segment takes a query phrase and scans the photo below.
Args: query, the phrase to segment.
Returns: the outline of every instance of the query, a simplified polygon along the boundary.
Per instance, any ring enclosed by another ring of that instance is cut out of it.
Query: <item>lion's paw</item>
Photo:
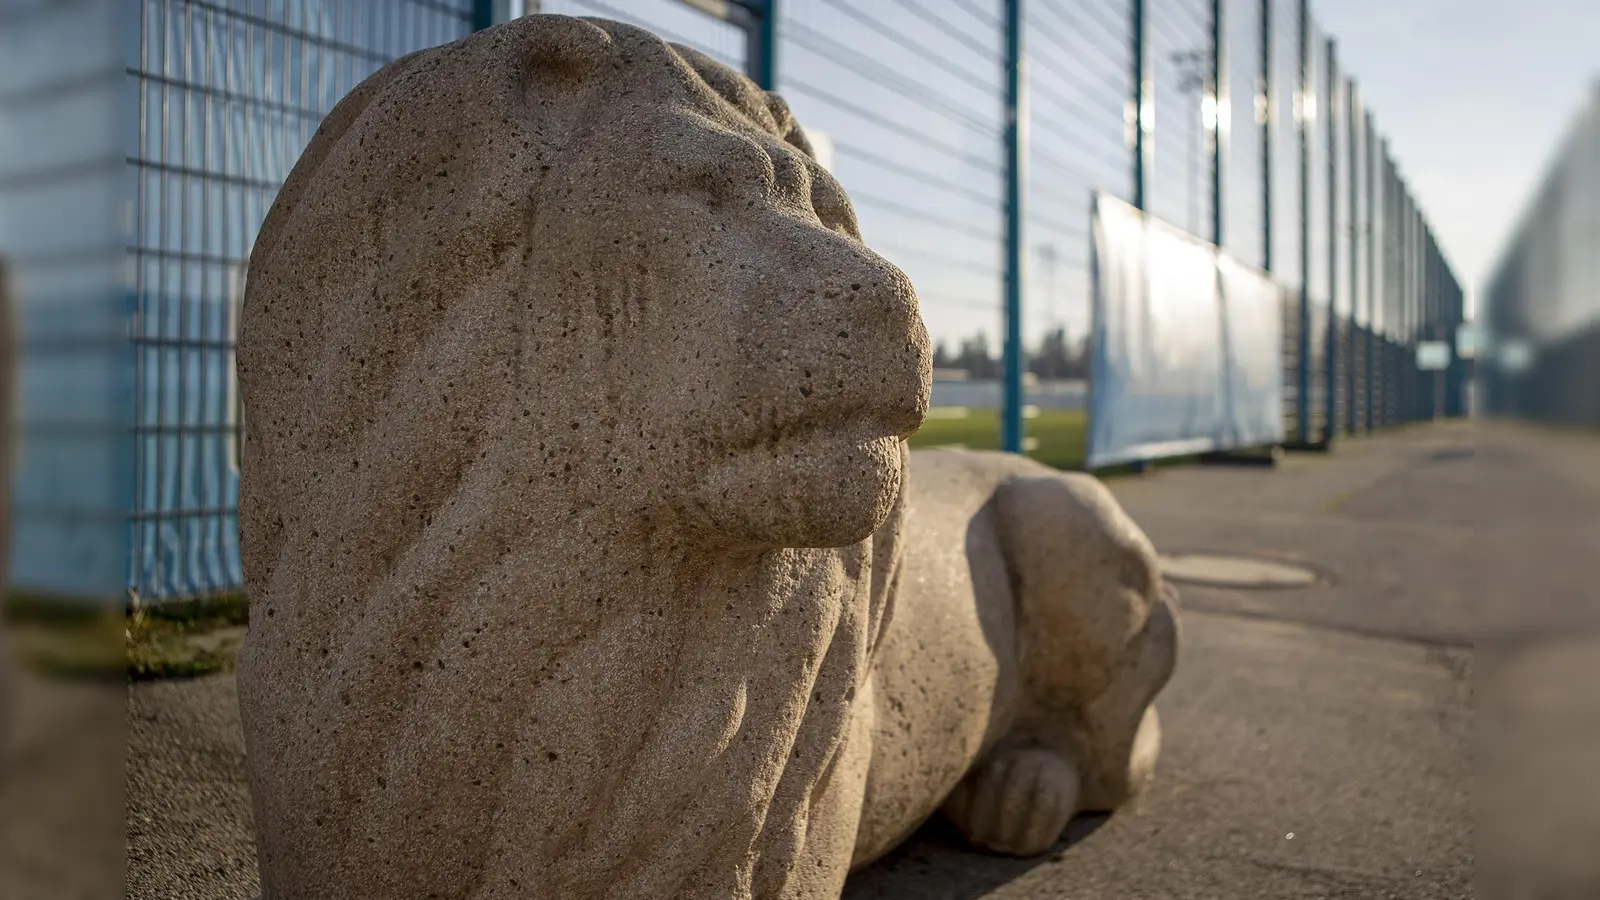
[[[971,843],[992,851],[1019,856],[1030,856],[1044,853],[1055,844],[1078,806],[1079,778],[1075,767],[1059,753],[1043,748],[1029,747],[998,750],[969,773],[944,804],[943,811]]]

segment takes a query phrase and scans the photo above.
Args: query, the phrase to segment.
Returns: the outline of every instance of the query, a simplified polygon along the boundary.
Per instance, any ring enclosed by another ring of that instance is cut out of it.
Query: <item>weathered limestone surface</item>
[[[880,854],[941,805],[976,842],[1015,853],[1048,847],[1073,810],[1114,806],[1147,777],[1158,737],[1148,703],[1170,670],[1176,632],[1150,547],[1097,485],[1002,455],[906,453],[928,404],[930,349],[907,278],[862,245],[847,196],[817,165],[783,101],[710,59],[620,23],[537,15],[404,58],[377,72],[334,109],[286,183],[255,244],[242,323],[238,373],[248,416],[239,507],[251,623],[238,674],[265,897],[834,898],[850,868]]]
[[[1022,457],[993,453],[923,451],[912,454],[899,576],[892,596],[893,617],[874,667],[874,747],[856,854],[857,866],[891,849],[940,806],[969,839],[992,850],[1030,856],[1051,847],[1074,812],[1113,810],[1134,795],[1151,776],[1159,749],[1159,724],[1151,702],[1173,673],[1178,639],[1175,598],[1161,579],[1155,550],[1102,484],[1087,475],[1062,473]]]

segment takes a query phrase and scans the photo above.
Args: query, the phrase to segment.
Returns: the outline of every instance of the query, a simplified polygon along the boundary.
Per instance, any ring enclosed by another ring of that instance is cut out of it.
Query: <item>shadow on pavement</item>
[[[977,900],[1040,866],[1055,860],[1102,827],[1111,817],[1103,814],[1077,816],[1069,824],[1063,838],[1050,853],[1032,858],[1019,858],[983,853],[969,845],[948,821],[937,815],[899,848],[851,877],[841,900],[896,900],[912,896],[929,900]]]

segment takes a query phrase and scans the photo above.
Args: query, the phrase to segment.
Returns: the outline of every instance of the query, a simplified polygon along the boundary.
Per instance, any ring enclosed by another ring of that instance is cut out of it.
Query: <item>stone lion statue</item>
[[[534,15],[393,62],[350,93],[320,127],[265,221],[251,259],[237,362],[247,415],[239,519],[251,623],[237,671],[265,898],[834,898],[851,869],[877,858],[941,808],[980,846],[1022,854],[1050,848],[1074,811],[1116,807],[1148,779],[1160,739],[1151,701],[1173,668],[1177,625],[1150,545],[1098,483],[999,454],[908,453],[904,440],[920,426],[930,395],[930,350],[909,279],[863,245],[847,195],[817,164],[784,101],[707,57],[617,22]]]

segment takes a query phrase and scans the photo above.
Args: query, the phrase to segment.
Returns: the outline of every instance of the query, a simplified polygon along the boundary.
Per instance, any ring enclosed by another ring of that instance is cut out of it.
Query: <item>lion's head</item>
[[[897,442],[918,426],[927,403],[930,360],[911,285],[904,274],[863,246],[847,195],[814,160],[785,103],[719,63],[633,27],[605,21],[536,15],[449,46],[416,53],[379,71],[335,109],[286,183],[253,252],[239,356],[253,468],[245,506],[282,508],[334,483],[394,534],[419,531],[431,511],[494,457],[502,482],[483,489],[508,494],[558,486],[570,501],[734,540],[776,546],[840,546],[862,540],[882,521],[899,481]],[[276,522],[246,522],[251,561],[284,538]]]

